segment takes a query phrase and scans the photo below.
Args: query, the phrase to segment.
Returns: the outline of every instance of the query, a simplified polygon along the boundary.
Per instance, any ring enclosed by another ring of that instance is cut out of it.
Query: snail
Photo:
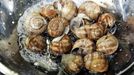
[[[27,49],[31,50],[33,52],[40,52],[44,51],[45,47],[46,49],[46,45],[45,38],[43,36],[39,35],[31,35],[27,37],[25,41],[25,45]]]
[[[107,55],[113,54],[117,49],[119,44],[118,40],[115,36],[111,34],[108,34],[104,36],[97,40],[96,47],[98,48],[95,50],[105,53]]]
[[[68,21],[65,19],[61,17],[55,17],[57,18],[53,18],[49,23],[47,29],[48,27],[47,31],[48,29],[48,34],[52,37],[56,37],[61,36],[64,32],[66,26],[68,26]]]
[[[71,40],[69,36],[65,34],[59,41],[53,41],[53,39],[50,45],[50,49],[52,53],[52,54],[57,55],[65,54],[66,53],[70,51],[72,47],[72,45]]]
[[[82,67],[83,65],[83,60],[81,56],[80,55],[68,54],[64,54],[62,57],[61,63],[63,64],[65,71],[67,71],[69,73],[78,73]]]
[[[105,57],[103,53],[99,52],[95,52],[87,54],[84,58],[84,61],[86,69],[87,69],[93,72],[103,72],[107,71],[108,67],[108,62]]]
[[[54,7],[52,4],[47,4],[49,5],[44,5],[46,6],[42,7],[40,14],[44,17],[46,17],[50,19],[55,17],[58,13],[58,12]]]
[[[71,20],[77,13],[77,8],[75,3],[71,0],[61,0],[57,2],[55,6],[57,7],[59,11],[61,16],[66,19],[69,20]]]
[[[114,23],[115,25],[116,20],[115,16],[111,13],[105,13],[101,15],[98,20],[98,23],[102,23],[101,24],[106,26],[106,28],[109,27],[113,27]]]
[[[102,11],[100,6],[95,3],[91,1],[87,1],[83,2],[80,6],[78,10],[78,13],[83,13],[87,15],[90,19],[91,20],[96,20]]]
[[[83,50],[82,53],[84,55],[85,55],[89,53],[93,52],[94,48],[94,44],[95,46],[94,42],[87,38],[82,38],[84,39],[80,39],[75,42],[72,49],[73,50],[77,48],[79,48]],[[80,52],[79,50],[78,52]]]
[[[85,25],[79,28],[76,28],[74,32],[75,35],[79,38],[88,38],[92,40],[96,40],[103,36],[105,34],[104,29],[105,28],[101,25],[97,23],[90,25]]]
[[[25,24],[25,30],[26,30],[28,34],[39,34],[43,33],[46,29],[47,25],[47,22],[42,16],[38,15],[29,15],[26,19],[24,26]]]

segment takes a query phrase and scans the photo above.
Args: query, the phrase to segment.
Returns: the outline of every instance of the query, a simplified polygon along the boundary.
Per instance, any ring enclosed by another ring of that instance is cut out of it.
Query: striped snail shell
[[[108,62],[105,57],[103,53],[99,52],[95,52],[87,54],[84,58],[84,61],[86,69],[87,69],[93,72],[103,72],[107,71],[108,67]]]
[[[107,55],[113,54],[117,49],[119,44],[118,40],[117,39],[114,35],[110,34],[108,34],[104,36],[99,39],[98,39],[96,44],[97,48],[96,50],[104,53]]]

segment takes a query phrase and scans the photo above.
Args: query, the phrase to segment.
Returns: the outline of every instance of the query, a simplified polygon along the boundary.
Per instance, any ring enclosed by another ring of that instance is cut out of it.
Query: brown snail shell
[[[102,11],[100,6],[95,3],[91,1],[86,1],[80,5],[78,13],[79,12],[80,13],[84,13],[85,14],[92,20],[93,20],[97,19],[99,15]]]
[[[25,28],[28,33],[31,34],[40,34],[44,32],[46,30],[47,22],[42,16],[38,15],[32,15],[28,17],[27,18],[25,24]]]
[[[55,17],[58,13],[57,11],[52,4],[47,4],[49,5],[44,5],[46,6],[42,7],[40,14],[44,17],[50,18],[50,19]]]
[[[94,44],[95,46],[94,42],[87,38],[82,38],[84,39],[80,39],[75,42],[73,46],[72,50],[76,48],[81,48],[83,50],[82,53],[84,55],[88,54],[89,53],[93,52],[94,48]]]
[[[105,57],[103,53],[99,52],[92,52],[94,53],[90,53],[85,56],[84,59],[86,69],[87,69],[94,72],[103,72],[107,71],[108,67],[108,62]]]
[[[30,36],[26,38],[25,42],[26,48],[34,52],[42,52],[46,47],[45,38],[40,35],[30,35]]]
[[[111,13],[105,13],[101,15],[98,20],[98,23],[100,23],[106,26],[107,27],[111,27],[115,24],[116,20],[115,16]]]
[[[68,21],[65,19],[61,17],[57,17],[55,18],[54,18],[50,21],[48,25],[48,29],[47,29],[50,36],[55,37],[62,35],[64,31],[66,26],[68,25]]]
[[[96,47],[97,45],[97,49],[95,50],[105,53],[107,55],[113,54],[117,49],[119,44],[118,40],[114,35],[110,34],[107,34],[109,35],[106,35],[97,40]]]
[[[88,38],[92,40],[96,40],[103,36],[105,32],[104,31],[104,27],[101,25],[97,23],[90,25],[85,25],[75,30],[75,32],[74,32],[77,37],[80,38]]]
[[[67,55],[63,55],[62,58],[61,62],[64,66],[65,70],[70,73],[78,73],[83,65],[83,60],[81,56],[79,55],[69,54],[65,54]]]
[[[71,40],[68,35],[65,34],[63,37],[63,39],[62,37],[60,41],[53,41],[55,42],[52,41],[50,45],[51,52],[55,55],[59,55],[69,52],[71,50],[72,46]]]
[[[77,12],[77,8],[75,3],[71,0],[61,0],[61,2],[63,5],[61,9],[61,16],[68,20],[70,20],[75,16]]]

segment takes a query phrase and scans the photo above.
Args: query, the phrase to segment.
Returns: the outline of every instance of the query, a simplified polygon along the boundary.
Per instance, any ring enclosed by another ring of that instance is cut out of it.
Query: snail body
[[[67,55],[63,55],[61,62],[64,66],[66,71],[70,73],[78,73],[83,65],[83,61],[81,56],[79,55],[69,54],[65,54]]]
[[[113,54],[117,49],[119,44],[118,40],[117,39],[114,35],[110,34],[108,34],[104,36],[97,40],[96,47],[98,48],[95,50],[105,53],[107,55]]]
[[[108,62],[105,57],[103,53],[99,52],[95,52],[87,54],[84,58],[84,61],[86,69],[87,69],[94,72],[103,72],[107,71],[108,67]]]
[[[33,52],[42,52],[46,47],[45,38],[39,35],[32,35],[28,37],[27,37],[25,41],[26,48],[32,51]]]

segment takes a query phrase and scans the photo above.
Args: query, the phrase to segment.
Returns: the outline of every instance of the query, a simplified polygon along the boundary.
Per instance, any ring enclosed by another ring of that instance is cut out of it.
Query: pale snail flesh
[[[58,10],[51,4],[47,4],[49,5],[44,5],[46,6],[42,7],[40,14],[44,17],[46,17],[50,19],[55,17],[58,13]]]
[[[62,57],[61,63],[63,64],[65,71],[69,72],[70,73],[78,73],[82,67],[83,65],[83,60],[81,56],[80,55],[68,54],[64,54]]]
[[[105,26],[107,27],[105,28],[109,27],[113,27],[114,23],[115,25],[116,20],[115,16],[111,13],[105,13],[101,15],[98,20],[98,23],[100,23]]]
[[[52,41],[50,45],[50,49],[52,53],[52,54],[57,55],[61,55],[66,53],[70,51],[72,47],[72,45],[71,40],[69,36],[65,34],[61,39],[62,40],[56,41]]]
[[[103,53],[99,52],[95,52],[87,54],[84,58],[84,61],[86,69],[87,69],[93,72],[103,72],[107,71],[108,67],[108,62],[105,57]]]
[[[64,32],[65,28],[68,24],[68,21],[65,19],[61,17],[55,17],[57,18],[53,18],[49,23],[47,29],[48,30],[48,34],[52,37],[56,37],[61,36]]]
[[[88,38],[92,40],[96,40],[103,36],[105,32],[104,31],[104,27],[101,25],[97,23],[90,25],[85,25],[75,30],[74,34],[79,38]]]
[[[72,50],[74,50],[75,48],[81,48],[82,49],[82,51],[80,51],[80,52],[83,52],[81,54],[85,55],[89,53],[93,52],[95,44],[94,44],[94,42],[91,40],[87,38],[80,39],[75,42],[73,46]],[[79,52],[79,51],[78,52]]]
[[[27,18],[25,24],[25,28],[28,33],[33,34],[39,34],[43,33],[46,29],[47,25],[47,22],[42,16],[38,15],[32,15],[28,17]]]
[[[98,48],[95,50],[102,52],[107,55],[113,54],[117,49],[119,44],[118,40],[115,36],[111,34],[108,34],[104,36],[97,40],[96,47]]]
[[[79,13],[83,13],[87,15],[91,20],[96,20],[102,11],[100,6],[95,3],[91,1],[85,1],[85,2],[81,4],[78,11]]]
[[[43,52],[46,47],[45,38],[40,35],[31,35],[27,37],[25,41],[25,44],[26,48],[33,52]]]

